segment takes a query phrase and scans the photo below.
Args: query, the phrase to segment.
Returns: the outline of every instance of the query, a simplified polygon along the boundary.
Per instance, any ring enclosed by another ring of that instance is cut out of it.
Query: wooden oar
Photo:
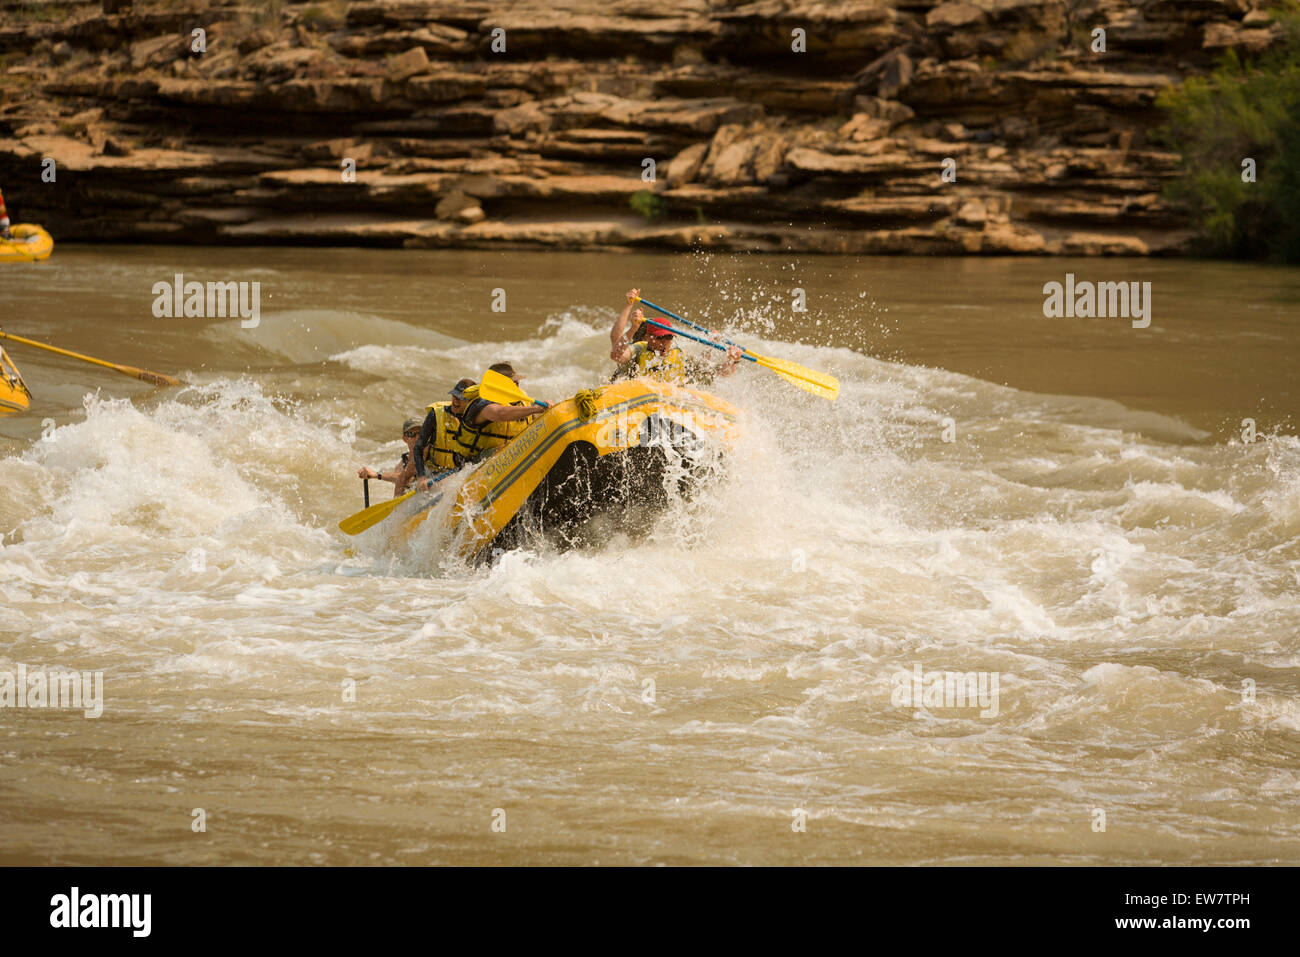
[[[828,374],[818,372],[789,361],[755,354],[746,349],[742,352],[742,357],[772,371],[792,384],[806,391],[832,401],[838,396],[839,388],[838,380]],[[648,324],[667,330],[688,339],[725,351],[727,346],[705,338],[691,335],[662,322],[646,319]]]
[[[180,386],[180,380],[168,375],[156,373],[87,356],[35,341],[27,339],[0,331],[0,337],[65,356],[101,366],[157,385]]]
[[[448,470],[431,478],[402,496],[368,507],[340,521],[337,526],[348,535],[355,535],[366,530],[389,516],[399,504],[409,499],[418,492],[430,488],[436,483],[454,473],[455,470]]]

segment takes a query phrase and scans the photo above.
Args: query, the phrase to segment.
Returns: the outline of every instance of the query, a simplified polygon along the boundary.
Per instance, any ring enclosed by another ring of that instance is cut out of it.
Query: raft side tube
[[[670,457],[682,462],[678,491],[688,496],[703,461],[734,446],[741,413],[733,406],[712,394],[640,378],[600,388],[592,416],[583,417],[574,398],[556,404],[470,474],[460,489],[449,515],[458,554],[467,561],[481,561],[493,547],[515,548],[537,534],[564,548],[592,540],[584,532],[594,522],[605,528],[627,531],[646,527],[648,515],[667,507],[666,475]],[[412,531],[426,513],[410,518],[405,531]]]
[[[29,262],[47,260],[51,254],[54,244],[52,236],[39,225],[26,223],[11,226],[9,240],[0,239],[0,263],[9,262]]]

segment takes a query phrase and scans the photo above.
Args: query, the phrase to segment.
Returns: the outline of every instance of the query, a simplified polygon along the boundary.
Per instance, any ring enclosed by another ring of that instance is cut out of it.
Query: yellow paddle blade
[[[532,404],[533,400],[528,396],[508,377],[492,370],[484,372],[479,384],[479,396],[490,402],[505,404],[517,402]]]
[[[348,535],[356,535],[366,530],[389,516],[395,509],[397,505],[413,496],[419,489],[414,489],[399,497],[371,506],[340,521],[338,527]]]
[[[806,391],[832,401],[837,398],[840,386],[838,380],[831,375],[813,370],[793,362],[760,355],[750,352],[758,364],[769,369],[796,386]]]

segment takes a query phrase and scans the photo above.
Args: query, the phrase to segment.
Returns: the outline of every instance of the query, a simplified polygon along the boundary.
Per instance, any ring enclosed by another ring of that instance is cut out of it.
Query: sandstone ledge
[[[90,0],[68,0],[60,17],[4,17],[0,39],[0,177],[12,210],[51,229],[60,240],[339,244],[420,247],[640,248],[977,255],[1175,255],[1188,248],[1188,223],[1160,197],[1180,161],[1149,143],[1158,93],[1227,48],[1256,53],[1277,40],[1278,28],[1246,3],[1192,0],[1084,5],[1073,11],[1078,23],[1107,25],[1109,52],[1095,57],[1070,35],[1059,0],[980,0],[897,4],[876,0],[810,5],[791,0],[640,2],[391,0],[330,4],[286,2],[277,17],[233,0],[136,2],[132,11],[107,16]],[[205,24],[206,51],[189,49],[189,30]],[[59,166],[57,185],[39,180],[46,158]],[[790,50],[794,28],[806,31],[807,53]],[[491,50],[495,29],[507,31],[507,53]]]

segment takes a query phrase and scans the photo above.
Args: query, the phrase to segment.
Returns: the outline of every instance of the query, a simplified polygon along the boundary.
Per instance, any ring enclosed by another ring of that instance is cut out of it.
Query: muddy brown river
[[[0,264],[0,324],[7,332],[182,378],[169,390],[16,344],[7,347],[35,395],[30,412],[0,420],[0,857],[7,864],[971,864],[1300,863],[1300,362],[1300,271],[1175,260],[950,259],[61,246],[47,264]],[[557,401],[608,377],[609,324],[628,287],[751,348],[838,376],[842,394],[829,404],[752,365],[713,388],[746,415],[725,476],[655,521],[642,541],[619,536],[582,550],[522,549],[480,568],[452,562],[435,541],[397,551],[380,530],[349,540],[336,522],[363,506],[357,467],[397,462],[401,421],[497,360],[513,361],[531,394]],[[1150,282],[1149,326],[1127,318],[1044,317],[1045,284]],[[156,316],[154,285],[184,281],[258,283],[258,319]],[[19,669],[101,674],[102,714],[16,699]]]

